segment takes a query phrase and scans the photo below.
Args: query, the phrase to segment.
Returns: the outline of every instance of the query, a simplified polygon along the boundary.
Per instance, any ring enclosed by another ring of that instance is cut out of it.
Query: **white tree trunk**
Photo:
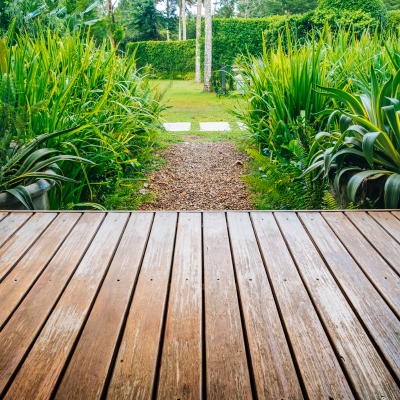
[[[201,82],[201,49],[200,45],[201,33],[201,20],[202,4],[202,0],[198,0],[197,3],[197,9],[196,30],[196,69],[195,80],[196,84]]]
[[[182,31],[181,27],[182,23],[181,12],[182,9],[179,5],[178,7],[178,39],[179,41],[182,40]]]
[[[182,16],[182,28],[183,40],[185,40],[187,39],[186,30],[186,0],[182,0],[182,6],[181,10]]]
[[[207,92],[211,91],[211,84],[212,62],[212,23],[211,4],[211,0],[204,0],[205,12],[205,44],[204,53],[205,57],[204,64],[204,91]]]

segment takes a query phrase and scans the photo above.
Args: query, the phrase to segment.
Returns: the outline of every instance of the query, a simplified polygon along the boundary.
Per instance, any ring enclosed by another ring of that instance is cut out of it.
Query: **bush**
[[[394,32],[396,32],[399,30],[400,26],[400,10],[395,10],[391,11],[388,11],[388,29]]]
[[[168,79],[175,79],[184,78],[188,73],[192,73],[195,68],[195,40],[180,41],[158,42],[153,41],[143,42],[129,43],[127,47],[128,54],[134,54],[138,68],[142,68],[147,66],[151,66],[152,70],[158,77]]]
[[[0,69],[2,76],[0,83],[0,142],[3,148],[11,138],[17,143],[25,142],[44,134],[80,126],[80,130],[52,138],[42,145],[70,155],[79,155],[96,163],[84,167],[72,164],[60,165],[65,175],[80,182],[78,187],[72,183],[65,184],[51,199],[52,208],[61,208],[90,200],[104,200],[103,195],[114,188],[116,181],[132,171],[138,171],[140,162],[146,159],[156,127],[160,125],[158,117],[163,108],[158,101],[158,95],[150,87],[146,77],[139,75],[132,59],[118,57],[105,41],[99,49],[89,35],[83,40],[78,32],[62,35],[47,30],[33,38],[28,34],[15,35],[11,28],[5,42],[0,41]]]
[[[382,0],[320,0],[319,7],[322,10],[331,10],[342,13],[342,12],[347,11],[353,12],[358,11],[362,11],[371,15],[375,19],[384,27],[386,27],[388,18],[387,15],[387,9]]]

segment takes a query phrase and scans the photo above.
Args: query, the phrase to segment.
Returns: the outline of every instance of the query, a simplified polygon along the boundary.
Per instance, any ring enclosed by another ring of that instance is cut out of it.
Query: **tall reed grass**
[[[256,138],[271,151],[283,153],[291,140],[300,140],[307,150],[313,138],[293,132],[290,125],[296,125],[299,118],[319,131],[324,122],[325,110],[333,107],[332,100],[320,94],[318,86],[331,87],[350,91],[356,80],[369,81],[371,68],[378,71],[383,80],[393,75],[400,60],[395,54],[399,47],[397,36],[390,36],[384,41],[378,33],[372,34],[367,30],[359,36],[350,30],[340,29],[334,34],[327,25],[322,32],[314,32],[305,43],[294,42],[288,28],[284,47],[282,37],[279,38],[278,48],[269,50],[265,48],[261,57],[242,57],[236,60],[244,78],[246,106],[237,115],[250,129]]]
[[[62,169],[67,177],[80,181],[81,185],[66,184],[55,192],[52,201],[52,207],[65,207],[82,202],[95,200],[103,189],[112,187],[116,180],[122,178],[127,169],[136,170],[150,150],[155,130],[160,126],[159,115],[163,109],[158,92],[150,88],[147,78],[138,72],[133,59],[117,56],[116,52],[106,41],[98,48],[89,33],[82,37],[80,32],[68,33],[61,37],[57,32],[41,31],[34,39],[26,34],[16,35],[11,27],[4,42],[0,47],[0,66],[3,78],[0,82],[0,124],[2,136],[11,135],[16,140],[27,141],[41,134],[78,126],[86,126],[77,133],[57,137],[46,143],[47,147],[59,149],[64,153],[83,157],[95,163],[88,165],[67,163]]]

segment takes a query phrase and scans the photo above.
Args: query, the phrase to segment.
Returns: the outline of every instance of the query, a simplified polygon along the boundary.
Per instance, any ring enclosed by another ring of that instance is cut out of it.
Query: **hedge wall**
[[[245,54],[249,53],[253,55],[261,54],[263,47],[263,35],[268,49],[277,45],[279,33],[285,33],[287,24],[289,25],[292,36],[298,39],[306,38],[314,27],[320,31],[327,22],[333,28],[341,26],[347,28],[351,27],[356,31],[363,31],[368,25],[372,31],[377,27],[381,28],[380,23],[368,13],[360,11],[351,11],[347,10],[341,11],[316,9],[305,14],[297,15],[271,16],[266,18],[248,19],[235,18],[229,19],[213,19],[213,69],[218,71],[223,63],[231,65],[238,54]],[[137,48],[136,56],[138,68],[151,64],[156,74],[163,78],[182,78],[186,74],[195,72],[195,39],[185,41],[163,42],[141,42],[128,44],[128,53],[132,53]],[[397,29],[400,19],[400,11],[389,11],[388,15],[389,19],[389,29]],[[201,59],[203,63],[203,53]]]
[[[388,11],[388,29],[392,30],[393,31],[398,31],[396,30],[400,29],[400,10],[391,10],[393,11]]]
[[[133,54],[136,50],[137,67],[140,68],[150,65],[155,73],[161,78],[178,78],[194,71],[195,67],[195,40],[191,39],[192,40],[180,41],[172,41],[168,42],[154,41],[130,43],[127,46],[127,50],[128,54]]]

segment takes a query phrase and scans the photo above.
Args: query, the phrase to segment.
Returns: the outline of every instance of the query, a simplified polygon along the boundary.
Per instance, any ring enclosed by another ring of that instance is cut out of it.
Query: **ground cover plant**
[[[318,32],[305,42],[293,42],[289,31],[286,37],[287,49],[283,45],[282,37],[277,49],[265,50],[261,58],[252,56],[237,60],[245,78],[245,97],[247,104],[238,115],[249,128],[259,143],[261,157],[256,157],[260,167],[259,177],[248,180],[258,190],[264,192],[265,197],[270,199],[263,205],[268,208],[293,208],[323,208],[329,186],[329,179],[311,179],[303,174],[309,163],[322,161],[315,154],[315,143],[321,141],[323,136],[315,134],[326,129],[327,118],[333,109],[341,110],[350,105],[346,103],[348,94],[361,90],[370,93],[370,103],[374,103],[379,90],[371,84],[374,71],[379,71],[375,81],[383,82],[395,74],[399,68],[399,53],[397,36],[390,36],[383,39],[377,32],[372,34],[367,30],[360,35],[349,30],[340,30],[334,35],[327,26],[324,32]],[[398,193],[397,178],[391,178],[386,189],[391,187],[386,206],[393,205],[396,201],[393,192]],[[358,188],[366,182],[362,179],[351,185],[350,200],[360,205]],[[396,103],[393,99],[391,119],[399,118]],[[355,125],[359,113],[352,109],[348,111]],[[388,107],[386,96],[389,88],[379,97],[384,99],[380,107]],[[364,172],[364,178],[378,177],[376,173]],[[389,133],[388,128],[384,131],[381,125],[380,132],[380,138]],[[336,90],[341,90],[342,98],[331,95]],[[319,195],[309,196],[310,190]],[[379,146],[380,141],[376,139],[375,145]],[[393,96],[397,89],[391,88]],[[325,92],[320,87],[327,88]],[[385,118],[386,126],[389,120]],[[365,199],[365,193],[360,197]],[[297,203],[292,199],[298,199]]]
[[[99,48],[89,34],[82,36],[82,32],[65,33],[61,38],[57,32],[40,31],[34,38],[25,33],[17,34],[11,28],[0,50],[0,56],[3,78],[0,84],[1,103],[0,108],[3,148],[10,144],[11,140],[18,143],[25,143],[43,134],[78,127],[61,135],[49,137],[42,145],[48,148],[53,148],[66,155],[84,157],[92,162],[88,164],[72,163],[60,160],[59,164],[65,176],[80,183],[65,182],[61,190],[57,186],[52,193],[51,204],[53,208],[63,208],[90,201],[103,203],[106,195],[113,192],[118,181],[129,176],[132,180],[140,174],[141,164],[151,151],[154,134],[160,125],[158,117],[163,108],[157,91],[149,86],[148,79],[138,73],[133,59],[118,56],[105,40]],[[4,157],[2,163],[8,162]]]

